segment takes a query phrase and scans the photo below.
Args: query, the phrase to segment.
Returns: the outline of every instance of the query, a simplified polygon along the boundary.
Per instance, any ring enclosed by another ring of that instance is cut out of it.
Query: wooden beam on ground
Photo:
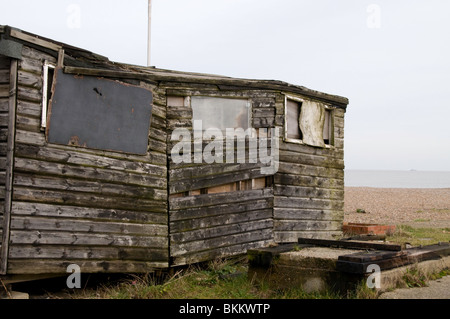
[[[388,244],[365,242],[363,241],[335,240],[315,239],[307,238],[298,238],[298,244],[307,244],[321,246],[335,247],[339,248],[358,249],[371,249],[380,250],[395,251],[399,251],[403,249],[401,245]]]

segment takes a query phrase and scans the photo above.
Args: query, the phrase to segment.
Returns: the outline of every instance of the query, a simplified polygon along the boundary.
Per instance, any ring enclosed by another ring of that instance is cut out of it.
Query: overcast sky
[[[450,0],[371,0],[307,0],[153,0],[151,64],[160,68],[218,74],[243,78],[268,79],[280,80],[328,93],[344,96],[350,100],[345,119],[345,161],[347,169],[450,170],[450,18]],[[1,0],[0,23],[8,25],[101,54],[113,61],[142,65],[147,64],[147,0],[114,1],[110,0],[40,0]]]

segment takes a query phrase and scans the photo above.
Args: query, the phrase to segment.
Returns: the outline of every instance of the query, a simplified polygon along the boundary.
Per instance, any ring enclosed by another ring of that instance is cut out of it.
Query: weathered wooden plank
[[[178,168],[170,169],[169,174],[170,180],[174,182],[179,180],[188,179],[192,179],[198,177],[205,178],[209,176],[214,176],[241,171],[245,171],[254,169],[258,169],[267,165],[260,162],[254,163],[250,163],[214,163],[207,165],[194,165],[196,166]]]
[[[199,252],[195,252],[191,254],[185,254],[181,256],[175,257],[172,260],[172,264],[176,266],[189,264],[206,261],[213,260],[217,258],[221,258],[234,255],[245,254],[248,249],[254,249],[268,246],[274,243],[272,239],[263,240],[252,242],[246,242],[244,245],[240,244],[217,248],[209,250]]]
[[[157,152],[161,153],[166,154],[167,149],[166,151],[167,146],[165,141],[163,142],[157,140],[151,139],[149,140],[148,149],[154,152]]]
[[[191,107],[177,107],[169,106],[167,112],[167,118],[168,120],[179,119],[192,119],[193,115],[193,112]]]
[[[274,207],[273,212],[273,218],[283,220],[331,220],[338,221],[342,222],[344,215],[342,211],[331,210],[319,209],[314,209],[292,208],[286,208]]]
[[[2,244],[0,252],[0,274],[5,274],[7,269],[10,232],[11,208],[13,188],[12,184],[15,141],[15,122],[17,98],[17,78],[18,64],[17,60],[12,60],[10,63],[10,72],[9,89],[11,94],[9,94],[8,112],[9,116],[8,120],[7,139],[7,148],[5,166],[5,192],[3,197],[4,199],[4,206],[2,230]],[[0,135],[0,141],[3,141],[3,131]]]
[[[104,181],[121,184],[139,185],[146,186],[151,186],[155,188],[164,189],[166,188],[166,181],[165,176],[157,177],[150,175],[139,174],[123,171],[105,169],[93,167],[86,167],[82,166],[56,163],[51,163],[44,161],[15,157],[15,170],[18,172],[26,172],[39,174],[54,175],[70,178],[70,177],[88,180]]]
[[[300,164],[289,163],[283,162],[279,162],[279,168],[278,172],[283,173],[288,173],[292,174],[301,175],[313,176],[331,178],[340,179],[344,179],[344,173],[343,169],[330,168]]]
[[[24,58],[19,61],[19,69],[22,70],[29,72],[36,73],[34,74],[40,75],[42,74],[43,66],[43,65],[42,61],[40,61],[28,58]]]
[[[87,152],[82,152],[77,150],[49,147],[40,147],[35,145],[17,144],[16,155],[17,156],[52,162],[56,162],[100,168],[105,169],[138,173],[147,175],[162,176],[166,176],[167,170],[165,166],[151,164],[144,160],[147,158],[138,158],[135,160],[127,158],[110,157],[102,154],[97,155]]]
[[[9,121],[9,114],[5,112],[6,113],[1,112],[3,113],[0,113],[0,126],[4,127],[8,127]]]
[[[173,181],[173,183],[169,185],[169,192],[173,194],[182,192],[223,185],[243,180],[247,180],[267,176],[261,173],[261,168],[254,168],[256,169],[251,169],[218,175],[211,176],[205,177],[199,177],[188,179]]]
[[[173,198],[170,202],[171,206],[171,210],[180,210],[188,208],[200,207],[217,205],[218,203],[223,204],[235,203],[272,197],[273,193],[272,189],[266,188],[267,189],[256,190],[240,191],[229,193],[208,194],[204,195],[196,196],[190,196],[179,198]]]
[[[40,62],[44,60],[46,60],[51,63],[55,63],[55,65],[57,61],[56,56],[57,55],[53,56],[42,51],[37,50],[31,47],[24,45],[22,49],[22,58],[29,58],[36,61]]]
[[[9,95],[9,84],[0,84],[0,97],[8,97]]]
[[[75,264],[79,265],[83,273],[95,273],[99,272],[118,273],[146,273],[150,272],[156,268],[164,268],[168,267],[168,262],[162,262],[158,261],[154,262],[136,262],[124,261],[105,261],[101,260],[97,261],[90,261],[73,259],[69,260],[64,260],[60,259],[56,260],[51,260],[31,259],[27,260],[17,259],[12,259],[8,265],[8,274],[43,274],[54,273],[67,274],[67,267],[71,264]]]
[[[210,227],[176,233],[171,232],[170,236],[171,240],[171,245],[176,246],[181,243],[184,245],[189,242],[201,240],[205,241],[205,247],[207,247],[207,240],[211,238],[224,237],[232,235],[241,233],[245,233],[256,230],[268,228],[272,229],[273,225],[272,219],[266,219],[262,220],[253,220],[248,222],[244,222],[214,227]]]
[[[334,231],[340,231],[342,228],[342,221],[333,221],[311,220],[284,220],[274,220],[274,223],[273,227],[274,231]]]
[[[166,143],[167,141],[167,133],[163,130],[158,129],[154,128],[151,128],[150,131],[149,135],[150,139],[152,139],[160,141]]]
[[[344,190],[332,189],[328,189],[312,187],[293,186],[287,185],[280,185],[274,184],[274,195],[293,197],[315,198],[322,199],[331,199],[344,200]]]
[[[222,218],[226,218],[227,214],[244,214],[248,212],[267,209],[272,207],[272,198],[267,198],[259,199],[255,198],[246,202],[238,202],[234,203],[232,202],[225,204],[218,202],[214,206],[187,208],[180,210],[174,210],[172,206],[172,198],[169,203],[170,209],[170,221],[175,224],[175,223],[181,225],[176,227],[184,227],[182,221],[184,221],[188,224],[192,223],[194,226],[197,222],[196,219],[210,218],[213,220]]]
[[[41,76],[36,74],[37,73],[28,72],[23,70],[19,70],[18,73],[18,85],[23,86],[34,88],[40,90],[42,90],[43,83],[42,78]]]
[[[32,216],[17,216],[15,215],[11,217],[11,229],[20,230],[58,231],[71,232],[82,232],[107,234],[111,233],[123,235],[159,236],[168,236],[168,226],[166,225],[130,223],[106,221],[98,221],[62,218],[48,218]]]
[[[261,118],[259,117],[268,118],[275,118],[275,108],[268,107],[266,108],[253,108],[252,113],[253,117],[256,118]]]
[[[88,260],[99,260],[118,261],[122,260],[149,261],[155,261],[164,262],[168,260],[168,250],[166,249],[145,248],[109,247],[95,247],[89,246],[87,247],[42,245],[38,247],[31,245],[13,245],[10,249],[9,255],[11,259],[48,259],[67,260],[71,259]]]
[[[41,109],[41,105],[38,103],[27,102],[27,101],[18,100],[17,103],[17,114],[25,115],[33,117],[40,118],[42,110]]]
[[[5,97],[0,97],[0,112],[8,112],[8,109],[9,99]]]
[[[246,222],[270,218],[272,218],[272,208],[262,210],[255,210],[247,211],[236,213],[230,213],[189,220],[175,221],[176,222],[171,221],[170,228],[171,234],[205,228]]]
[[[275,98],[253,98],[252,101],[252,105],[253,109],[258,108],[275,108],[276,103]]]
[[[10,79],[9,72],[9,68],[5,69],[0,69],[0,84],[8,84],[9,82],[9,77]]]
[[[31,187],[69,191],[90,193],[104,195],[133,197],[147,199],[153,199],[163,201],[167,199],[167,191],[144,186],[120,185],[95,181],[88,181],[64,178],[50,176],[28,175],[20,173],[15,173],[13,184],[17,186]],[[1,157],[0,159],[0,169],[1,167]]]
[[[362,249],[370,249],[392,251],[402,251],[402,245],[390,244],[375,243],[363,241],[336,240],[311,239],[309,238],[299,238],[298,241],[299,244],[308,244],[320,246],[335,247],[342,248],[346,248],[353,249],[351,248]]]
[[[18,130],[26,130],[34,132],[40,132],[41,122],[40,118],[30,117],[19,114],[16,117],[16,126]]]
[[[293,197],[276,196],[274,199],[274,207],[294,208],[313,209],[341,210],[343,209],[343,201],[311,198],[301,198]]]
[[[307,165],[339,169],[344,170],[344,159],[334,156],[323,156],[310,154],[306,154],[283,150],[279,150],[279,158],[280,162],[297,163],[301,163]]]
[[[87,193],[63,191],[30,188],[16,185],[14,189],[13,200],[22,201],[26,201],[42,203],[50,203],[62,205],[87,206],[97,208],[131,209],[139,211],[166,212],[167,210],[167,202],[165,201],[150,200],[139,198],[117,197],[110,197],[102,195],[95,195]]]
[[[306,238],[325,239],[329,239],[337,237],[342,236],[342,231],[322,231],[317,230],[313,231],[274,231],[274,238],[275,242],[280,243],[297,243],[299,237]]]
[[[62,48],[61,46],[52,42],[30,35],[24,33],[19,30],[17,30],[11,29],[10,34],[11,36],[37,45],[46,48],[56,51],[57,51]]]
[[[312,147],[304,144],[300,144],[281,141],[279,145],[280,152],[285,151],[295,152],[298,153],[314,155],[323,156],[327,156],[329,157],[343,159],[343,151],[338,149],[328,148],[324,148]]]
[[[37,203],[29,202],[22,202],[14,201],[12,204],[12,210],[14,215],[19,216],[38,216],[56,218],[56,217],[65,218],[72,218],[97,221],[128,222],[145,223],[149,223],[167,225],[168,221],[167,213],[157,213],[144,211],[109,209],[103,209],[88,207],[83,207]]]
[[[267,228],[265,229],[259,229],[242,233],[226,236],[195,241],[184,243],[180,243],[176,245],[171,245],[170,250],[171,250],[170,255],[174,257],[181,256],[188,253],[191,254],[198,251],[202,251],[224,247],[239,244],[244,246],[248,242],[253,242],[266,240],[270,240],[272,237],[272,228]]]
[[[344,179],[339,179],[327,178],[323,177],[295,175],[287,173],[281,173],[277,172],[274,177],[274,184],[287,185],[297,186],[312,187],[319,187],[329,189],[336,189],[341,190],[344,186]]]
[[[48,231],[26,230],[11,230],[10,235],[10,245],[28,244],[39,245],[66,245],[89,246],[114,246],[134,247],[157,248],[168,248],[168,240],[166,236],[140,236],[109,234],[96,234],[81,232],[68,232]]]
[[[29,101],[37,103],[41,101],[42,97],[42,91],[34,88],[22,86],[19,85],[17,88],[17,97],[22,100]]]

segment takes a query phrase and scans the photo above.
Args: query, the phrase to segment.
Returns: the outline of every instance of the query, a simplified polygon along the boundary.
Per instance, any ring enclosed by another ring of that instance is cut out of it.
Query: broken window
[[[325,147],[333,144],[333,124],[332,109],[319,101],[301,100],[296,98],[286,97],[286,101],[285,140],[292,142],[296,142],[318,147]]]
[[[47,114],[49,102],[51,99],[51,93],[54,75],[55,65],[46,61],[44,63],[42,76],[43,76],[42,99],[42,104],[41,125],[41,129],[45,129],[47,125]]]
[[[191,99],[191,104],[193,112],[193,120],[195,121],[202,120],[202,129],[205,130],[214,128],[220,130],[225,133],[226,129],[230,128],[234,129],[239,128],[246,130],[250,127],[250,102],[246,99],[220,98],[215,97],[193,96]]]
[[[139,154],[147,154],[147,149],[152,107],[152,94],[149,90],[139,87],[110,80],[88,76],[81,76],[66,74],[61,70],[57,68],[53,96],[50,104],[47,128],[47,138],[50,143],[79,146],[97,149]]]
[[[323,138],[325,145],[333,145],[333,137],[332,139],[333,134],[332,127],[333,129],[332,110],[328,108],[325,108],[325,117],[323,131]]]
[[[291,139],[302,140],[303,136],[299,123],[302,102],[297,100],[290,99],[286,99],[286,138]]]

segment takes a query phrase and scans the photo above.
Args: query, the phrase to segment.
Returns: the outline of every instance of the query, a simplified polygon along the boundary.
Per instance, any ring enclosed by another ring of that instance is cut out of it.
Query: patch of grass
[[[307,293],[300,288],[296,287],[284,290],[271,289],[267,284],[255,284],[247,277],[247,263],[246,259],[218,259],[202,265],[190,266],[163,280],[158,279],[151,275],[133,276],[117,284],[101,286],[94,290],[86,290],[73,295],[72,298],[95,299],[209,299],[336,299],[341,297],[331,293]]]
[[[410,226],[404,225],[400,225],[396,227],[396,231],[391,235],[387,236],[387,240],[392,242],[403,243],[408,243],[414,246],[426,245],[435,244],[439,242],[448,242],[450,239],[450,228],[415,228]]]
[[[403,281],[406,285],[408,288],[421,287],[425,287],[427,286],[427,282],[429,278],[419,269],[415,267],[411,267],[413,268],[408,268],[403,276]]]

